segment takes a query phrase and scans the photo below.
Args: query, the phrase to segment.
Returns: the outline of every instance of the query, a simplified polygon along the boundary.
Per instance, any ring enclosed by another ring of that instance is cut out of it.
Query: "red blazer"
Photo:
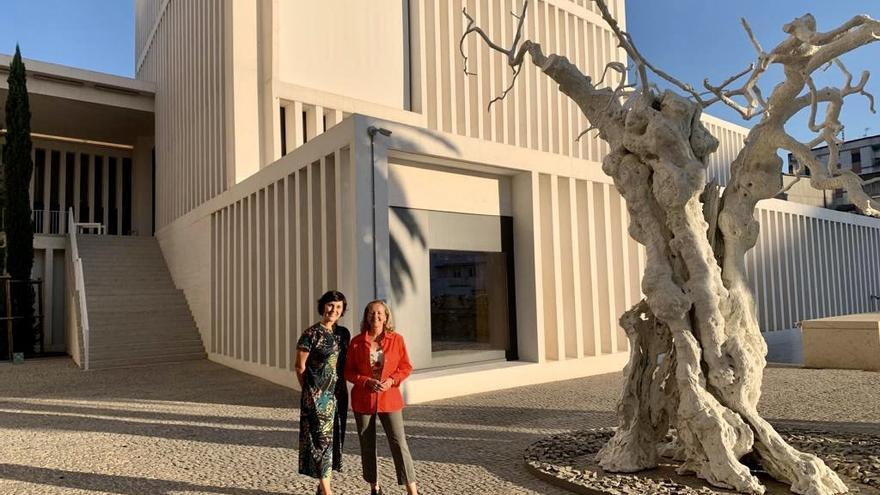
[[[403,337],[395,332],[386,332],[381,344],[385,359],[380,381],[390,378],[394,379],[394,385],[385,392],[376,392],[366,387],[366,382],[373,377],[370,362],[370,341],[365,331],[352,339],[346,358],[345,369],[345,379],[354,384],[351,394],[351,405],[354,412],[362,414],[369,414],[379,412],[394,412],[403,409],[404,405],[403,398],[399,388],[401,384],[410,374],[413,368],[408,356]]]

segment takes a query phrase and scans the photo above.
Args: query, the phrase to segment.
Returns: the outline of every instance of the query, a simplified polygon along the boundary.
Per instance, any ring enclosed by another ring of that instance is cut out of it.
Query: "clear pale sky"
[[[782,25],[808,11],[816,16],[821,30],[827,30],[861,12],[880,18],[880,2],[874,0],[747,0],[627,0],[627,26],[641,50],[655,64],[684,81],[700,87],[705,76],[716,83],[744,68],[754,60],[754,52],[738,20],[744,16],[750,23],[763,46],[768,50],[783,38]],[[134,1],[128,0],[0,0],[0,53],[13,53],[16,42],[20,43],[24,57],[132,77],[134,62]],[[847,138],[880,133],[880,116],[868,112],[865,98],[852,95],[844,107],[843,118]],[[862,69],[870,70],[875,74],[869,87],[880,99],[880,42],[843,59],[856,78]],[[736,114],[722,106],[709,108],[708,113],[742,124]],[[808,136],[803,117],[789,126],[792,133],[804,139]],[[841,79],[836,69],[830,69],[827,77],[817,79],[817,83],[839,83]],[[762,87],[767,95],[778,79],[778,74],[771,73]]]
[[[819,31],[828,31],[858,14],[867,14],[876,19],[880,17],[880,2],[873,0],[706,0],[627,0],[627,26],[641,52],[656,65],[681,80],[701,88],[704,77],[716,84],[746,68],[755,58],[755,52],[740,22],[742,16],[748,21],[765,51],[769,51],[785,38],[782,28],[786,23],[808,12],[816,17]],[[851,139],[865,135],[880,134],[880,114],[871,114],[865,97],[853,95],[848,97],[841,113],[841,120],[846,127],[845,138]],[[878,98],[877,108],[880,112],[880,41],[844,57],[843,62],[856,80],[864,69],[873,73],[867,88]],[[807,116],[805,111],[787,126],[790,133],[803,141],[813,136],[806,127]],[[710,114],[747,126],[752,124],[742,122],[737,113],[720,104],[706,110]],[[815,79],[817,86],[832,85],[839,86],[844,80],[837,68],[833,68]],[[769,95],[773,87],[781,78],[781,71],[769,71],[760,87],[764,95]]]

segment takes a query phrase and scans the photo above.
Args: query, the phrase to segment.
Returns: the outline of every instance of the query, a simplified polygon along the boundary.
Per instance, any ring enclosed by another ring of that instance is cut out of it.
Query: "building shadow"
[[[0,430],[23,429],[81,432],[116,435],[129,435],[150,438],[158,438],[229,445],[275,448],[291,448],[297,445],[298,422],[292,421],[283,429],[253,429],[229,428],[191,424],[173,424],[157,422],[136,421],[127,419],[99,418],[89,416],[22,413],[7,411],[0,414]]]
[[[850,422],[840,421],[836,422],[801,420],[777,419],[767,419],[775,427],[794,430],[802,430],[826,432],[832,435],[837,434],[852,434],[856,435],[865,434],[880,437],[880,422]]]
[[[2,463],[0,467],[0,479],[72,489],[123,495],[167,495],[191,492],[225,495],[291,495],[291,493],[253,489],[210,486],[177,481],[114,475],[110,475],[44,468]]]
[[[80,415],[84,417],[95,416],[100,416],[112,421],[116,419],[127,420],[134,420],[141,419],[166,423],[173,422],[212,423],[239,427],[274,428],[291,428],[291,421],[235,416],[217,416],[169,412],[153,411],[138,409],[111,408],[77,405],[58,404],[35,402],[24,401],[6,402],[0,401],[0,409],[14,409],[24,414],[31,414],[46,413],[46,415],[58,414],[66,416],[73,415]]]

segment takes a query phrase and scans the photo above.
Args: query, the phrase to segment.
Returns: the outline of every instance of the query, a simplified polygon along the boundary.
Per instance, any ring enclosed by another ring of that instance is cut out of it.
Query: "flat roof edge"
[[[23,58],[29,77],[66,84],[73,84],[89,86],[103,90],[131,93],[137,93],[143,96],[154,96],[156,92],[156,85],[146,81],[83,69],[58,64]],[[5,54],[0,54],[0,70],[7,72],[13,57]]]

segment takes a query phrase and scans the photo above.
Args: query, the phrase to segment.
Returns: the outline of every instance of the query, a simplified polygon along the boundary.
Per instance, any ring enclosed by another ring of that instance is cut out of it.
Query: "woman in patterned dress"
[[[318,479],[317,495],[332,495],[330,483],[333,469],[341,470],[341,455],[348,401],[346,388],[338,386],[340,372],[344,367],[345,354],[350,340],[350,332],[345,328],[337,325],[337,321],[345,312],[347,305],[344,295],[337,291],[329,291],[320,298],[317,306],[321,321],[307,328],[298,341],[295,371],[302,390],[300,409],[299,462],[299,473]]]

